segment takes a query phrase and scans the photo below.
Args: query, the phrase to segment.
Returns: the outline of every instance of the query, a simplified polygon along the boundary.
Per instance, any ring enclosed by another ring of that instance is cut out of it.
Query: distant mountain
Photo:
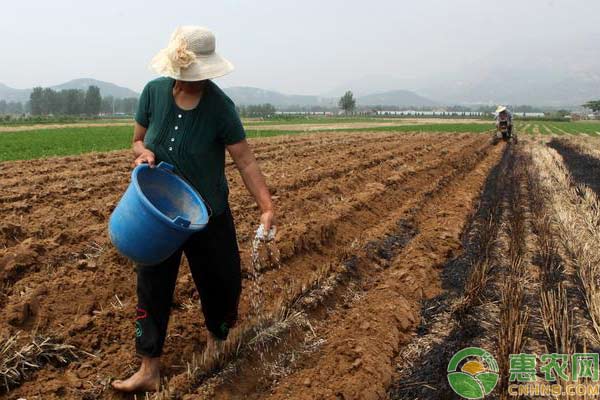
[[[300,95],[284,94],[279,92],[252,87],[237,86],[223,89],[232,100],[238,105],[248,105],[269,103],[279,108],[296,106],[305,107],[317,106],[330,107],[336,107],[340,97],[335,96]],[[361,96],[357,95],[357,104],[362,105],[414,106],[436,106],[436,102],[410,91],[402,90],[395,90]],[[77,79],[49,87],[55,90],[77,89],[86,90],[90,85],[99,86],[102,97],[111,96],[117,98],[136,97],[140,96],[135,91],[107,82],[89,78]],[[32,89],[16,89],[0,84],[0,100],[27,102]]]
[[[223,89],[237,105],[245,105],[271,103],[277,108],[321,106],[325,107],[336,107],[340,96],[333,92],[343,93],[346,89],[352,90],[359,106],[378,106],[423,107],[445,105],[505,104],[516,105],[526,104],[538,106],[565,107],[578,106],[590,100],[600,97],[600,74],[593,69],[574,71],[554,70],[537,66],[518,66],[514,65],[501,67],[495,65],[487,68],[480,68],[473,71],[468,78],[450,78],[438,81],[434,81],[418,90],[419,94],[408,90],[377,91],[369,93],[363,88],[349,86],[343,91],[342,87],[323,95],[294,95],[252,87],[237,86]],[[116,98],[136,97],[140,95],[132,90],[109,82],[88,78],[73,80],[50,87],[55,90],[72,89],[86,90],[90,85],[99,86],[102,96],[112,96]],[[15,89],[0,83],[0,100],[24,102],[29,100],[31,89]],[[396,81],[392,79],[389,84],[393,87]],[[384,87],[382,82],[377,87]]]
[[[509,46],[499,45],[490,49],[489,54],[468,60],[462,66],[453,68],[418,85],[419,93],[449,104],[526,104],[545,107],[576,107],[590,100],[600,98],[600,48],[598,44],[600,33],[578,41],[566,37],[558,41],[552,40],[543,41],[533,46],[530,41],[524,40],[513,43]],[[569,51],[559,51],[559,47]]]
[[[521,92],[526,101],[521,103],[534,104],[539,104],[553,106],[560,106],[564,105],[579,106],[591,100],[600,98],[600,74],[585,76],[572,76],[568,78],[558,80],[550,84],[536,89],[537,98],[527,97],[531,92]]]
[[[339,97],[328,97],[304,95],[287,95],[279,92],[250,87],[231,87],[223,89],[227,95],[238,105],[246,105],[270,103],[276,107],[303,106],[307,107],[315,106],[336,107]],[[357,105],[364,105],[412,106],[434,106],[438,104],[431,100],[406,90],[395,90],[386,92],[357,97]]]
[[[0,83],[0,100],[4,100],[8,102],[21,102],[25,101],[29,99],[29,95],[31,91],[30,89],[16,89],[12,88]]]
[[[578,106],[590,100],[600,97],[600,73],[567,73],[557,76],[553,76],[541,70],[533,70],[521,68],[502,69],[498,68],[464,81],[457,80],[446,82],[424,92],[448,104],[526,104],[552,107],[569,106]]]
[[[378,105],[399,106],[403,107],[414,106],[420,107],[427,106],[435,106],[439,104],[434,101],[407,90],[395,90],[381,93],[368,95],[357,98],[357,104],[362,105],[371,105],[373,106]]]
[[[294,106],[335,106],[335,99],[308,95],[287,95],[279,92],[266,90],[252,87],[230,87],[222,90],[238,105],[248,105],[269,103],[277,107]]]
[[[355,79],[344,82],[320,94],[323,97],[329,97],[338,98],[342,96],[347,90],[351,90],[356,97],[361,97],[373,94],[383,93],[389,91],[393,88],[402,88],[410,90],[420,87],[420,82],[411,77],[397,77],[392,75],[382,74],[373,74],[369,75],[363,75],[359,76]]]
[[[138,97],[139,94],[130,89],[116,85],[112,83],[88,78],[84,78],[80,79],[76,79],[54,86],[49,87],[58,91],[68,89],[79,89],[86,90],[90,85],[99,86],[102,97],[111,96],[117,98]],[[12,88],[0,83],[0,100],[24,102],[28,101],[32,89],[18,89]]]
[[[90,78],[83,78],[81,79],[76,79],[57,85],[50,87],[55,90],[76,89],[88,90],[86,89],[90,86],[96,86],[100,88],[101,95],[104,97],[111,96],[118,98],[139,97],[140,94],[128,88],[119,86],[115,84]]]

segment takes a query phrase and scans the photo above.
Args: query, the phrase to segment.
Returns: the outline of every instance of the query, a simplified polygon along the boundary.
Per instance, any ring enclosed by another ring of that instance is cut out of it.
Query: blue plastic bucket
[[[152,169],[146,164],[139,165],[133,170],[131,182],[109,219],[109,234],[111,241],[118,251],[135,263],[142,265],[156,265],[170,257],[194,233],[203,229],[209,221],[209,214],[202,198],[187,182],[174,173],[172,165],[162,162]]]

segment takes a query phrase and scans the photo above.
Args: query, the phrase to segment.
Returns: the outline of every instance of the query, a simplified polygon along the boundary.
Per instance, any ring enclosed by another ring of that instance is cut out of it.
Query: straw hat
[[[181,26],[174,31],[167,47],[161,50],[151,61],[150,68],[155,72],[161,75],[184,81],[196,81],[215,78],[225,75],[234,69],[233,65],[227,60],[215,52],[215,35],[207,28],[196,26]]]
[[[496,113],[499,113],[504,111],[508,109],[504,106],[498,106],[497,110],[496,108]]]

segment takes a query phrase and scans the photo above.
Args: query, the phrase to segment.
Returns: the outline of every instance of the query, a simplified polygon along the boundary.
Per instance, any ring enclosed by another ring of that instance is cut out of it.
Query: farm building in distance
[[[424,111],[406,110],[402,111],[390,110],[377,111],[377,115],[382,116],[417,116],[438,117],[488,117],[495,114],[491,112],[473,111]],[[541,112],[515,112],[512,116],[523,118],[540,118],[545,116],[545,113]]]
[[[424,111],[406,110],[402,111],[390,110],[381,110],[377,111],[377,115],[382,116],[420,116],[451,117],[455,116],[458,117],[468,116],[471,117],[478,117],[491,115],[490,113],[474,111]]]
[[[332,116],[334,112],[326,111],[276,111],[275,114],[278,115],[315,115]]]

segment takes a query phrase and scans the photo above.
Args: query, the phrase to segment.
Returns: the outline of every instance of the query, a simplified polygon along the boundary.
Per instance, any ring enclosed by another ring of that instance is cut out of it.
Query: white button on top
[[[174,142],[176,140],[173,138],[171,138],[171,142]]]
[[[180,114],[178,114],[178,118],[182,118],[182,115]]]
[[[177,130],[178,130],[178,126],[175,126],[174,129]]]

